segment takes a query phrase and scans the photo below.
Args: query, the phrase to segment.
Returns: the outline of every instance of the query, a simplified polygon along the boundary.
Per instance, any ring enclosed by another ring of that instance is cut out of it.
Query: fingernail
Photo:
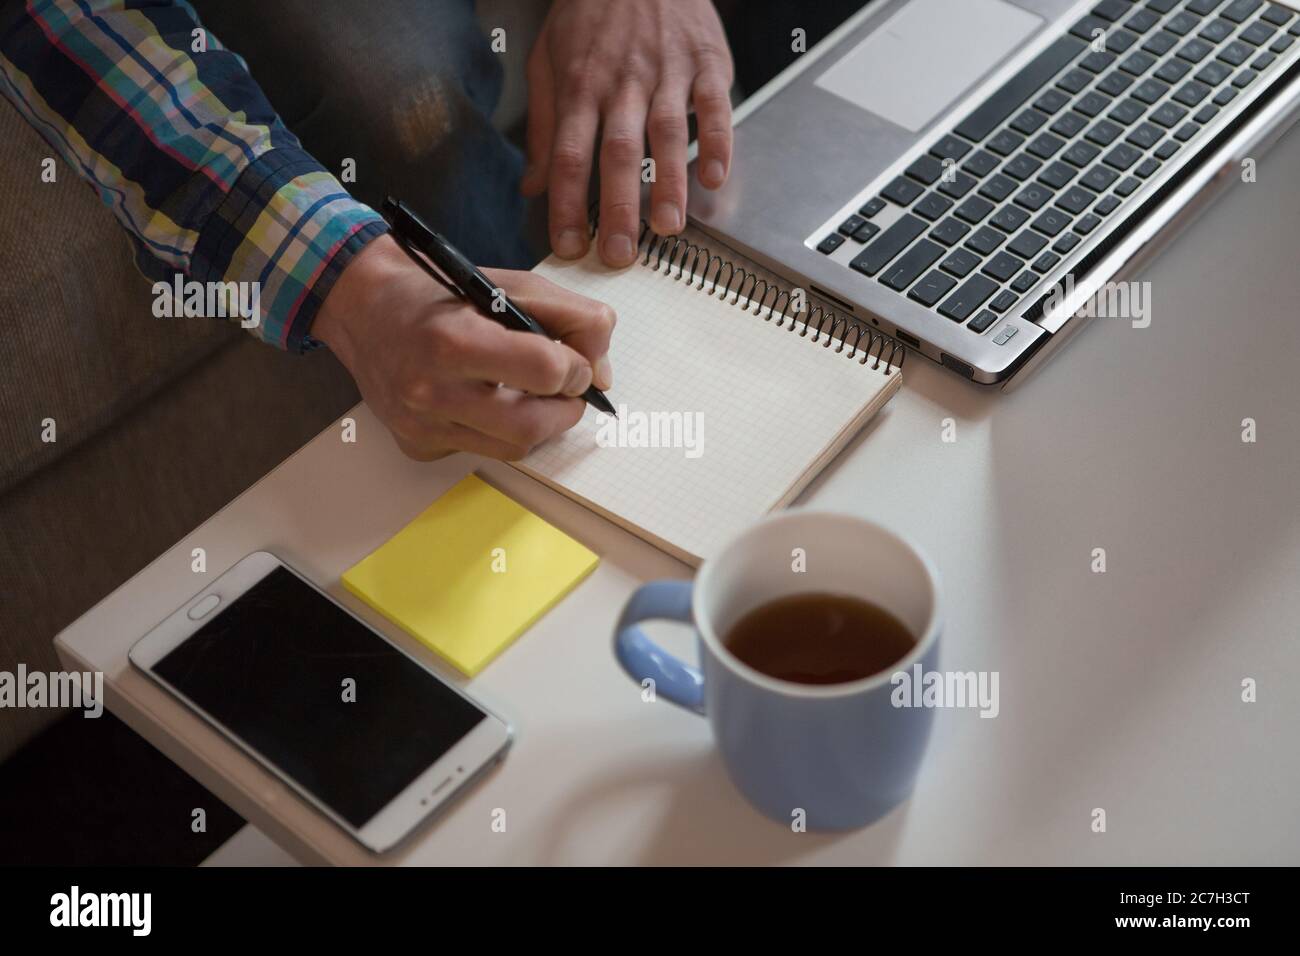
[[[722,163],[718,160],[714,159],[707,162],[704,168],[704,180],[706,185],[713,186],[721,185],[724,178],[724,169]]]
[[[606,260],[613,264],[625,265],[630,262],[634,255],[633,245],[629,236],[617,233],[607,237],[604,241],[604,252]]]
[[[564,258],[575,258],[583,254],[584,248],[583,236],[579,230],[574,228],[566,228],[560,232],[555,245],[555,253]]]
[[[573,397],[582,395],[591,385],[593,377],[591,367],[584,363],[579,363],[574,369],[569,378],[568,382],[563,390],[563,394]]]
[[[609,357],[606,355],[598,359],[594,368],[594,383],[598,389],[605,391],[612,387],[612,366]]]
[[[664,201],[656,205],[653,215],[656,231],[662,234],[676,233],[681,230],[681,211],[676,203]]]

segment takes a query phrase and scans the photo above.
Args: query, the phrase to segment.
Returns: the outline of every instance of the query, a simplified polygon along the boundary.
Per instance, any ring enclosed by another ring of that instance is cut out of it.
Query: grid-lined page
[[[816,463],[890,396],[899,377],[838,353],[750,311],[640,263],[618,270],[604,267],[594,253],[576,263],[552,257],[534,270],[558,284],[611,305],[619,316],[610,351],[615,383],[607,395],[620,414],[616,424],[590,407],[575,428],[540,447],[519,464],[519,468],[600,511],[692,563],[702,560],[805,483]]]

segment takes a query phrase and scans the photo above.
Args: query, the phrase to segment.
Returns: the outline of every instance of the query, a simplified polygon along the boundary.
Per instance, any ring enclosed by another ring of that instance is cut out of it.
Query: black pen
[[[449,290],[474,304],[485,316],[514,331],[525,331],[551,337],[545,329],[510,300],[471,262],[444,237],[430,227],[404,203],[389,196],[383,203],[382,212],[392,229],[398,242],[417,264]],[[605,395],[592,384],[580,397],[595,409],[616,417],[617,413]],[[446,276],[441,276],[414,252],[421,253]]]

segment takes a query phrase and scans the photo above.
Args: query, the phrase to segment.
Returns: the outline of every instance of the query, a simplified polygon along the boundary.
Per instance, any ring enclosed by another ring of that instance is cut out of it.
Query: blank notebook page
[[[552,256],[534,270],[558,284],[611,305],[619,316],[610,351],[615,385],[606,394],[620,414],[621,435],[591,406],[577,426],[535,450],[517,466],[690,564],[697,564],[764,514],[789,502],[896,390],[902,375],[848,358],[849,348],[839,353],[798,333],[743,308],[733,297],[724,300],[684,278],[679,280],[640,263],[618,270],[603,266],[594,253],[579,261],[564,261]],[[647,447],[654,433],[681,447]]]

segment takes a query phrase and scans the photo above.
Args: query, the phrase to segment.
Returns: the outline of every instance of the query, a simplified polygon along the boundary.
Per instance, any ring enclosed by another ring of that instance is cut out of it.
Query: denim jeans
[[[272,105],[308,151],[336,175],[357,198],[377,209],[387,194],[404,200],[478,264],[526,269],[535,261],[522,237],[524,203],[518,192],[523,157],[489,122],[502,87],[502,65],[476,19],[472,0],[364,0],[344,4],[305,0],[193,0],[204,26],[226,47],[241,55]],[[345,160],[355,161],[355,183],[343,178]]]

